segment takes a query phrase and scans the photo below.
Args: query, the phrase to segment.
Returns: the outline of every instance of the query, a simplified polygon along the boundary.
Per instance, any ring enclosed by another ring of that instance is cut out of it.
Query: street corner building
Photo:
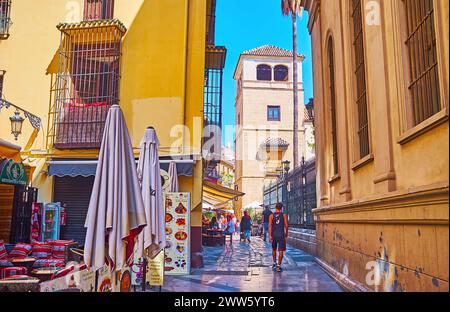
[[[20,241],[29,241],[30,230],[22,231],[20,237],[12,235],[19,230],[14,225],[18,217],[29,218],[18,213],[19,204],[13,199],[26,189],[33,188],[34,201],[42,203],[60,203],[65,210],[66,224],[60,227],[58,238],[64,240],[74,240],[83,246],[86,233],[85,222],[94,179],[105,122],[110,105],[119,104],[124,114],[137,160],[139,155],[139,143],[146,128],[152,125],[158,134],[160,145],[159,154],[163,177],[167,175],[170,161],[176,161],[180,192],[190,193],[191,245],[191,267],[202,266],[201,222],[202,218],[202,195],[204,168],[210,165],[202,160],[202,131],[205,124],[221,125],[221,81],[227,48],[215,45],[215,0],[182,0],[178,1],[124,0],[26,1],[0,0],[0,158],[0,169],[5,161],[13,161],[25,169],[24,183],[0,185],[0,239],[13,244]],[[15,136],[11,133],[10,116],[14,114],[14,106],[25,118]],[[35,22],[35,12],[44,12],[45,18]],[[41,119],[36,126],[29,112]]]
[[[448,232],[449,208],[448,155],[449,131],[448,117],[449,105],[449,2],[444,0],[366,1],[303,0],[302,4],[309,14],[309,30],[312,42],[315,115],[317,158],[317,207],[314,211],[316,227],[315,253],[323,267],[348,289],[366,291],[449,291],[449,236]]]

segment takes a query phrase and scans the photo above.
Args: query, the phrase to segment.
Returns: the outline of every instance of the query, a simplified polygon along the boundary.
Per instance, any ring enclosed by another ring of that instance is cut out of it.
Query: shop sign
[[[14,161],[9,159],[4,159],[0,164],[0,183],[6,184],[21,185],[27,185],[28,181],[27,173],[26,172],[25,167],[22,163],[18,163]]]
[[[148,264],[148,271],[146,276],[146,280],[148,281],[151,286],[163,286],[164,282],[164,265],[165,253],[163,249],[154,259],[147,258]]]

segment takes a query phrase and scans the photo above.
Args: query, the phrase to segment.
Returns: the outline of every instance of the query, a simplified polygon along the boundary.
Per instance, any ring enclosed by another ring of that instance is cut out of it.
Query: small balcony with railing
[[[11,0],[0,0],[0,40],[2,40],[7,39],[10,35],[9,30],[12,23],[11,18]]]
[[[113,10],[109,7],[114,1],[96,0],[86,0],[85,15],[84,21],[74,24],[62,23],[57,26],[61,33],[60,45],[57,57],[57,72],[54,79],[52,79],[48,142],[50,147],[58,149],[95,149],[100,147],[105,123],[109,107],[119,103],[121,40],[126,31],[125,27],[119,20],[103,18],[112,16],[112,11],[106,14],[104,10]]]

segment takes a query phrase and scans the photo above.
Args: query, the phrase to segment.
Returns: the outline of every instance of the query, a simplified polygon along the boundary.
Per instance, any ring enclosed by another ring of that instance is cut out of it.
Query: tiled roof
[[[264,45],[260,47],[259,47],[249,50],[243,52],[242,55],[246,55],[265,56],[286,57],[291,57],[293,56],[293,52],[289,50],[284,49],[271,45]],[[304,55],[298,54],[299,58],[304,58]]]
[[[261,144],[262,147],[271,148],[279,148],[286,149],[289,145],[289,143],[283,139],[281,138],[267,138],[264,143]]]

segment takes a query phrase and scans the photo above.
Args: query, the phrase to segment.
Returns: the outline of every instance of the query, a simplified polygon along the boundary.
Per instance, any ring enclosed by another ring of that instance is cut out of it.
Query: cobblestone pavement
[[[236,238],[231,245],[227,242],[226,246],[216,247],[204,247],[204,267],[200,269],[194,269],[190,276],[166,276],[162,292],[338,292],[343,291],[320,267],[314,260],[313,256],[289,246],[283,262],[283,272],[277,274],[271,269],[272,264],[271,245],[254,236],[250,244],[240,242]]]

